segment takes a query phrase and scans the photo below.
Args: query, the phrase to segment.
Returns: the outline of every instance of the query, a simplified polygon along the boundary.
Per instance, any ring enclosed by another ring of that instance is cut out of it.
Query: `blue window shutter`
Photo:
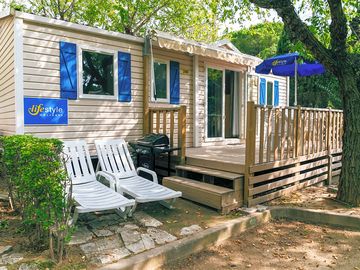
[[[76,44],[65,42],[60,42],[60,86],[61,98],[77,100],[77,61],[76,48]]]
[[[170,61],[170,103],[173,104],[179,104],[180,102],[180,72],[179,63],[174,61]]]
[[[274,83],[274,106],[279,106],[279,81],[275,80]]]
[[[131,100],[131,54],[129,53],[122,52],[118,52],[118,100],[122,102],[130,102]]]
[[[266,80],[264,78],[260,78],[260,91],[259,104],[261,105],[265,105],[266,103]]]

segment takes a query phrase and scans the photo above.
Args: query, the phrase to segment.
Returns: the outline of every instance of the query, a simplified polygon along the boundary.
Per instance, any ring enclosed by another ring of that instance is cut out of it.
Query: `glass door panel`
[[[223,137],[223,72],[224,71],[210,68],[208,70],[208,79],[207,84],[208,88],[207,95],[207,138],[216,138]]]
[[[234,71],[226,70],[225,73],[225,138],[239,138],[239,126],[240,116],[239,103],[240,99],[239,78],[239,73]]]

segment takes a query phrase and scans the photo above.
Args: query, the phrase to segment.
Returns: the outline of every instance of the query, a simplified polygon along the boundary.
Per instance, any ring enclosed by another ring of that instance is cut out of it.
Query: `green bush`
[[[71,213],[71,208],[73,204],[71,197],[71,184],[64,169],[62,155],[62,151],[63,147],[62,142],[56,139],[44,139],[35,137],[28,135],[15,135],[11,136],[0,137],[0,147],[2,150],[0,156],[1,173],[6,181],[14,207],[21,214],[25,232],[29,235],[31,243],[35,246],[44,246],[39,244],[45,244],[49,246],[52,259],[56,255],[60,261],[63,257],[64,243],[68,236]],[[54,246],[57,246],[54,252]]]

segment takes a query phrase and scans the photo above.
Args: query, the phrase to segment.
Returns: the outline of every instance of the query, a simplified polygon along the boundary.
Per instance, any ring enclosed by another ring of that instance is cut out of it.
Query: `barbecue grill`
[[[134,142],[130,143],[135,150],[137,154],[137,166],[146,168],[154,171],[158,168],[162,169],[166,169],[169,176],[171,170],[170,166],[171,162],[171,153],[174,151],[180,150],[180,148],[174,148],[170,147],[169,137],[164,134],[158,134],[152,133],[148,134]],[[167,154],[167,168],[161,167],[156,165],[156,158],[162,154]]]

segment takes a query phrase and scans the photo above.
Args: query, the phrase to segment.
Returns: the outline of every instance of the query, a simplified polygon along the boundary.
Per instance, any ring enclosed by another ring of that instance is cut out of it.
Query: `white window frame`
[[[158,59],[154,59],[152,63],[152,68],[151,66],[152,71],[152,75],[151,92],[151,101],[155,103],[170,103],[170,60]],[[166,99],[162,98],[159,98],[155,99],[155,91],[154,87],[155,83],[155,74],[154,65],[155,61],[157,63],[166,64],[166,77],[167,83],[166,88],[167,86],[166,93],[167,97]]]
[[[224,96],[225,92],[225,68],[217,65],[213,65],[206,63],[205,64],[205,107],[204,105],[205,110],[204,114],[205,118],[205,143],[208,142],[215,142],[224,141],[225,139],[225,128],[224,130],[225,124],[225,100]],[[208,69],[213,69],[218,70],[222,72],[222,96],[223,94],[222,103],[222,135],[219,137],[208,137],[208,86]]]
[[[103,49],[95,49],[92,47],[84,45],[80,45],[77,50],[78,58],[77,56],[78,62],[78,77],[79,99],[89,99],[110,100],[118,100],[118,55],[117,51],[113,50]],[[82,55],[83,51],[86,51],[98,53],[105,54],[113,56],[113,65],[114,71],[113,69],[114,77],[114,94],[110,96],[111,95],[101,95],[87,94],[83,93],[83,59]]]

